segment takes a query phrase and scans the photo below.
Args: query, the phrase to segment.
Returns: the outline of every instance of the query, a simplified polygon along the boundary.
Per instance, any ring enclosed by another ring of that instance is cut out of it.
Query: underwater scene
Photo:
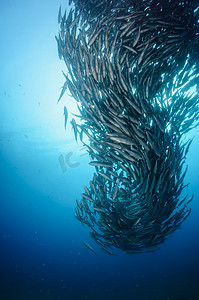
[[[1,42],[0,97],[0,274],[0,300],[199,300],[199,125],[199,2],[195,0],[104,0],[64,0],[24,1],[2,0],[0,4]]]

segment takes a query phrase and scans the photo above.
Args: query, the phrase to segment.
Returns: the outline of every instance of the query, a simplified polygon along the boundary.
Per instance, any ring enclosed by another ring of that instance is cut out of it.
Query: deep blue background
[[[70,123],[64,131],[63,105],[67,106],[69,113],[69,121],[73,117],[71,113],[76,111],[74,100],[66,94],[57,106],[57,102],[64,80],[61,70],[66,67],[58,58],[56,41],[54,37],[58,30],[57,17],[59,6],[66,7],[65,1],[54,0],[34,1],[1,0],[0,5],[0,35],[1,41],[0,58],[0,300],[35,300],[39,299],[66,300],[102,299],[117,300],[127,299],[138,300],[158,300],[199,299],[199,227],[198,223],[199,213],[199,129],[195,130],[188,135],[195,137],[186,161],[189,166],[185,181],[190,183],[189,192],[194,191],[195,195],[192,205],[192,213],[177,232],[166,241],[157,252],[132,256],[121,254],[117,257],[105,255],[89,236],[89,230],[83,227],[74,217],[75,199],[80,198],[84,187],[93,176],[93,168],[88,165],[89,157],[85,155],[85,151],[80,143],[75,143]],[[60,154],[64,156],[72,151],[71,161],[81,163],[75,168],[68,167],[64,174],[58,160]],[[95,247],[96,255],[83,246],[83,240]]]

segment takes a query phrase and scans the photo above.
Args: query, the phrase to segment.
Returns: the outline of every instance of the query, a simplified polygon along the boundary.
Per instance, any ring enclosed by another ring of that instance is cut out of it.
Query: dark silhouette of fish
[[[64,121],[64,126],[66,130],[66,128],[68,117],[68,112],[66,106],[64,106],[64,116],[65,120]]]
[[[96,254],[96,253],[92,247],[93,246],[89,246],[91,245],[86,242],[84,242],[85,247],[86,247],[94,253]]]

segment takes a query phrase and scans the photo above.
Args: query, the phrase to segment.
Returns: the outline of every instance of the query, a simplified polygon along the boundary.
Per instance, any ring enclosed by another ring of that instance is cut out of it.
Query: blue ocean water
[[[84,188],[93,177],[94,169],[88,165],[89,158],[80,142],[75,142],[70,122],[77,109],[74,100],[66,93],[58,105],[57,102],[64,80],[61,70],[66,68],[58,58],[56,41],[54,37],[58,31],[57,16],[60,4],[67,9],[67,4],[62,0],[24,1],[0,0],[0,34],[1,38],[0,57],[0,164],[0,300],[121,300],[125,299],[140,300],[199,300],[199,169],[199,128],[190,132],[188,137],[195,136],[187,158],[188,170],[185,181],[190,183],[188,190],[190,194],[194,192],[191,215],[173,235],[161,245],[159,250],[153,253],[130,255],[118,252],[119,256],[110,256],[105,254],[89,235],[89,230],[74,218],[75,200],[80,199]],[[66,130],[64,128],[64,106],[68,106],[69,118]],[[60,165],[60,158],[70,155],[71,164]],[[95,249],[96,255],[84,247],[83,241],[87,242]]]

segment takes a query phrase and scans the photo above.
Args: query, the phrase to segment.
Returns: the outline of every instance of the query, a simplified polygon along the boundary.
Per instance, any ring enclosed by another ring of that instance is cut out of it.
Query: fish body
[[[66,130],[66,126],[68,118],[68,112],[66,106],[64,106],[64,119],[65,117],[64,126]]]
[[[66,80],[62,88],[62,90],[58,99],[57,104],[63,96],[68,86],[68,84]]]
[[[96,254],[96,253],[92,246],[86,242],[84,240],[84,243],[85,247],[86,247],[94,253]]]
[[[106,213],[107,211],[103,209],[95,207],[91,207],[94,208],[92,209],[98,212]]]
[[[113,253],[106,249],[107,248],[102,247],[101,250],[102,248],[103,252],[109,255],[118,256],[118,255]]]
[[[99,167],[97,166],[101,167],[112,168],[112,165],[111,165],[107,163],[95,161],[91,161],[89,164],[92,166],[94,166]]]
[[[61,21],[61,17],[62,19],[61,12],[61,4],[59,8],[58,18],[58,22],[60,25]]]
[[[74,118],[73,118],[71,122],[73,130],[74,130],[75,139],[77,142],[77,135],[78,131],[76,122]]]

